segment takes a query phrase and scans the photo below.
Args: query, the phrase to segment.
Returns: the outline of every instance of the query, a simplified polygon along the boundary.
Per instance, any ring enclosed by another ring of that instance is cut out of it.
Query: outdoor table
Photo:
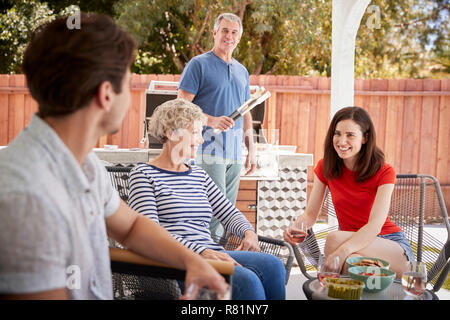
[[[395,280],[389,287],[382,291],[377,293],[371,293],[364,291],[361,296],[361,300],[415,300],[416,298],[406,294],[403,290],[400,280]],[[303,290],[308,300],[338,300],[334,298],[328,297],[328,290],[326,287],[322,287],[318,279],[310,279],[303,283]],[[430,290],[426,290],[421,298],[423,298],[426,300],[439,300],[436,294]]]

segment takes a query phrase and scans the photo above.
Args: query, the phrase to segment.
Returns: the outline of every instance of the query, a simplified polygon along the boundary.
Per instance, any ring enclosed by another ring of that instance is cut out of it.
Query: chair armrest
[[[286,247],[288,250],[289,251],[287,263],[286,263],[289,267],[289,271],[294,257],[294,253],[293,248],[289,243],[284,241],[285,240],[281,240],[274,238],[267,237],[259,235],[258,236],[258,241],[264,242],[280,246],[281,247]]]
[[[284,246],[285,246],[286,242],[285,241],[274,238],[264,236],[260,235],[258,235],[258,240],[261,241],[277,245]]]
[[[129,250],[116,248],[109,248],[110,254],[110,258],[112,262],[118,262],[150,266],[162,268],[175,269],[167,265],[147,258],[133,252]],[[231,262],[215,260],[207,259],[205,260],[218,272],[223,275],[231,276],[234,272],[234,264]]]
[[[274,238],[258,235],[258,241],[260,242],[267,243],[273,245],[278,246],[281,248],[287,248],[288,252],[287,258],[286,256],[281,260],[286,259],[286,261],[284,262],[286,274],[286,285],[290,277],[290,274],[294,258],[294,251],[292,246],[288,243],[283,240],[281,240]],[[277,256],[281,259],[282,258],[279,254],[275,255]]]

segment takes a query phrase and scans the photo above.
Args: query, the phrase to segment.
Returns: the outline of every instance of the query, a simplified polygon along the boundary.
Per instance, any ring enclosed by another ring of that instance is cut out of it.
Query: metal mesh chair
[[[124,275],[123,272],[119,272],[112,264],[114,292],[117,298],[134,299],[153,299],[154,293],[145,293],[139,287],[139,280],[143,280],[141,283],[143,288],[149,288],[144,282],[148,280],[149,283],[161,283],[161,289],[155,290],[157,296],[170,297],[179,297],[179,291],[177,282],[175,281],[162,278],[154,282],[154,277],[137,277],[131,274]],[[294,254],[292,246],[287,242],[280,240],[262,236],[258,236],[259,244],[262,252],[269,253],[274,255],[281,259],[285,267],[286,273],[286,283],[288,282],[292,265],[293,264]],[[111,180],[112,185],[117,189],[122,200],[128,203],[129,189],[129,173],[133,167],[113,166],[105,166]],[[237,248],[241,241],[238,237],[230,234],[218,241],[227,250],[233,250]],[[117,242],[110,239],[110,247],[115,248],[122,248]],[[137,286],[139,289],[129,289]],[[124,291],[123,287],[127,289]]]
[[[182,293],[176,280],[184,280],[184,273],[180,270],[159,268],[128,263],[119,262],[111,260],[111,264],[113,283],[113,289],[114,299],[119,300],[178,300]],[[173,272],[178,271],[179,273]]]
[[[109,175],[111,182],[113,186],[118,192],[120,197],[124,202],[128,203],[129,191],[129,173],[133,167],[113,166],[105,166],[106,169]]]
[[[184,281],[186,273],[184,270],[175,269],[143,257],[127,250],[116,248],[110,248],[111,263],[111,267],[113,274],[113,288],[114,298],[120,300],[172,300],[179,299],[182,293],[178,285],[178,281]],[[234,268],[233,264],[229,262],[207,260],[225,279],[230,285]]]
[[[327,236],[330,232],[338,230],[337,224],[330,223],[327,228],[322,228],[319,232],[315,233],[312,229],[308,229],[308,234],[304,241],[293,247],[294,254],[301,272],[309,279],[316,278],[316,273],[320,255],[323,254],[324,249]],[[336,215],[332,201],[330,192],[327,187],[324,198],[321,206],[319,216],[324,216],[328,217],[328,220],[336,219]]]
[[[426,262],[428,273],[427,278],[429,284],[435,292],[439,290],[447,277],[450,267],[450,225],[439,182],[432,176],[419,174],[413,175],[397,174],[389,212],[389,218],[402,229],[414,252],[416,260]],[[315,260],[323,250],[328,233],[337,230],[338,226],[331,226],[317,234],[311,233],[303,243],[294,247],[294,254],[303,274],[310,279],[314,277],[317,264]],[[445,244],[424,230],[425,215],[445,224],[447,236]],[[330,217],[336,216],[332,202],[331,195],[327,189],[321,209],[321,213],[325,213]]]

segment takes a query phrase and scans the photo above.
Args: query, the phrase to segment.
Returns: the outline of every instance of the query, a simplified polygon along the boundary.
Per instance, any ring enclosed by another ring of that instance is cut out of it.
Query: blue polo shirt
[[[249,74],[245,67],[233,58],[231,63],[226,62],[217,56],[211,51],[195,57],[186,65],[182,74],[178,88],[195,95],[193,103],[201,107],[204,113],[213,116],[228,116],[234,112],[240,105],[250,98],[249,81]],[[241,160],[241,149],[243,137],[243,117],[235,122],[234,127],[226,132],[214,134],[212,128],[206,126],[203,132],[204,145],[199,149],[199,153],[218,156],[228,159],[237,160]]]

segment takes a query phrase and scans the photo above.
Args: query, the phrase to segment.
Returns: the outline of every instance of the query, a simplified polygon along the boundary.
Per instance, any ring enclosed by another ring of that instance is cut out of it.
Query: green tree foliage
[[[330,74],[331,26],[331,1],[265,0],[235,0],[231,1],[203,0],[130,1],[122,0],[115,7],[119,23],[129,30],[139,40],[140,48],[137,65],[147,72],[159,72],[163,70],[167,72],[180,73],[191,58],[211,49],[213,44],[212,31],[215,18],[222,12],[233,12],[240,16],[244,24],[244,32],[240,44],[235,53],[235,57],[247,67],[250,73],[257,74],[265,73],[276,74],[304,74],[325,75]],[[142,66],[140,56],[154,57],[150,65]],[[317,27],[319,20],[324,23]]]
[[[215,17],[222,12],[234,12],[242,18],[244,25],[244,34],[234,56],[245,65],[252,74],[277,74],[292,75],[331,76],[331,0],[312,0],[308,1],[288,0],[279,1],[271,0],[198,0],[134,1],[122,0],[116,6],[119,22],[140,40],[140,56],[146,56],[148,60],[138,59],[139,68],[148,72],[163,72],[180,73],[184,66],[193,56],[208,51],[212,46],[212,28]],[[427,77],[447,77],[450,69],[448,44],[449,16],[449,0],[373,0],[364,16],[356,40],[355,75],[362,78]]]
[[[8,1],[2,0],[0,6],[0,73],[21,73],[21,66],[23,54],[27,43],[33,31],[42,24],[51,21],[56,17],[73,13],[76,6],[82,10],[87,11],[94,11],[106,14],[113,15],[112,6],[115,1],[111,0],[74,1],[70,0],[50,1],[47,2],[34,0],[28,0]]]
[[[112,16],[114,15],[113,8],[114,3],[118,1],[114,0],[49,0],[39,1],[42,2],[47,2],[49,7],[55,12],[62,12],[69,7],[74,6],[79,7],[81,11],[88,12],[95,12],[104,14]]]
[[[404,78],[413,77],[418,78],[435,76],[440,77],[447,77],[450,72],[449,39],[449,13],[450,5],[448,0],[377,0],[372,1],[362,20],[357,37],[356,45],[355,74],[363,78]]]
[[[57,0],[51,1],[25,0],[15,1],[1,0],[0,31],[0,72],[20,72],[20,63],[22,51],[31,31],[40,23],[60,14],[70,5],[78,5],[83,11],[104,13],[112,16],[138,40],[139,51],[132,71],[138,73],[180,73],[191,58],[211,49],[213,45],[212,30],[215,18],[222,12],[233,12],[240,16],[244,25],[244,34],[233,56],[245,65],[251,74],[275,74],[286,75],[331,76],[331,0],[132,0],[75,0]],[[449,44],[449,0],[373,0],[363,17],[356,41],[355,75],[362,78],[437,77],[448,77],[450,69]]]
[[[238,51],[239,59],[248,67],[250,72],[256,74],[313,75],[331,75],[331,1],[270,1],[255,1],[246,7],[244,18],[245,32]]]
[[[0,73],[21,73],[21,65],[23,53],[31,33],[35,28],[44,23],[54,19],[54,13],[46,3],[42,3],[32,0],[23,0],[15,2],[14,6],[7,6],[3,9],[7,12],[0,14]]]

